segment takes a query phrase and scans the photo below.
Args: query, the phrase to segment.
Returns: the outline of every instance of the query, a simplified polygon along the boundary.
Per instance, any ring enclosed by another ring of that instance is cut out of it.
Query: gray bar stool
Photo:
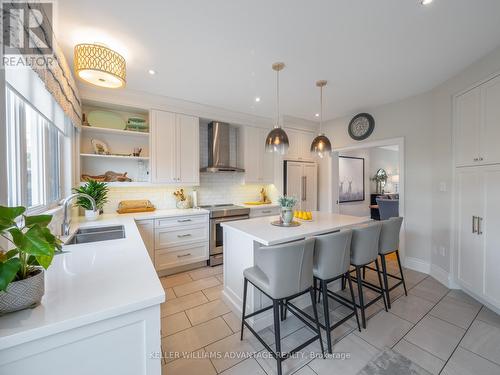
[[[245,326],[253,333],[260,342],[273,356],[277,361],[277,369],[278,375],[282,374],[282,362],[294,353],[299,351],[316,340],[320,341],[322,354],[324,350],[316,307],[314,302],[313,279],[313,258],[315,238],[273,246],[259,248],[255,253],[256,265],[244,270],[244,286],[241,331],[240,339],[243,340],[243,330]],[[280,320],[280,309],[282,304],[309,292],[314,313],[313,325],[294,310],[289,310],[298,318],[317,333],[317,334],[288,353],[281,353]],[[273,351],[270,347],[246,321],[247,319],[273,308],[276,351]],[[249,282],[261,292],[272,300],[272,305],[245,315],[246,309],[247,290]]]
[[[379,243],[379,253],[382,265],[382,271],[384,282],[384,290],[386,294],[387,306],[391,309],[390,292],[402,284],[406,296],[408,295],[399,254],[399,240],[400,230],[403,219],[402,217],[395,217],[382,221],[382,228]],[[395,252],[400,272],[400,277],[396,275],[390,274],[387,272],[386,255],[390,254]],[[391,287],[389,287],[388,278],[389,277],[399,280],[398,282]]]
[[[356,278],[355,281],[357,283],[359,303],[357,306],[361,309],[362,325],[366,329],[366,324],[365,309],[379,300],[383,298],[385,310],[387,311],[387,307],[383,285],[379,267],[378,258],[379,241],[382,225],[379,221],[367,225],[352,229],[353,234],[351,244],[351,265],[355,267]],[[379,287],[362,281],[362,267],[375,262],[379,283]],[[380,294],[377,297],[365,304],[363,293],[363,286]]]
[[[350,273],[349,274],[352,231],[351,229],[333,233],[327,234],[316,237],[314,256],[314,270],[313,268],[315,290],[318,282],[320,286],[319,289],[323,298],[323,307],[325,319],[325,324],[320,326],[326,330],[328,351],[332,355],[332,345],[331,332],[336,328],[347,321],[353,316],[356,316],[359,331],[361,331]],[[329,301],[329,297],[336,301],[353,310],[353,312],[349,314],[334,324],[330,326]],[[351,301],[328,289],[328,284],[344,277],[348,280],[351,293]]]

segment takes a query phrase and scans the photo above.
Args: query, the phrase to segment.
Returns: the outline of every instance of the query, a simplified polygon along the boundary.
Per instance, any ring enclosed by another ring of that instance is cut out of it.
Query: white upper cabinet
[[[457,167],[500,163],[500,149],[497,145],[497,141],[500,136],[500,77],[497,77],[479,86],[460,95],[455,98],[455,161]]]
[[[498,163],[500,162],[500,147],[497,145],[500,138],[500,76],[489,81],[482,86],[482,93],[483,117],[480,142],[480,155],[483,159],[482,162],[487,164]]]
[[[195,117],[186,115],[173,113],[164,111],[151,110],[151,148],[152,182],[157,183],[199,185],[199,119]]]
[[[240,154],[239,161],[240,166],[245,169],[245,183],[268,184],[274,183],[274,155],[265,151],[265,140],[269,129],[267,129],[245,126],[240,129],[240,145],[239,150]]]
[[[284,157],[285,159],[296,160],[313,160],[313,157],[310,152],[310,147],[312,142],[314,138],[314,133],[306,131],[297,130],[295,129],[285,128],[285,132],[286,132],[289,139],[289,147],[288,151]]]

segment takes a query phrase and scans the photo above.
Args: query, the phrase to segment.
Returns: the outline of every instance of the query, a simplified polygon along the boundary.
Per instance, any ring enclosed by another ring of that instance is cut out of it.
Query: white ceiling
[[[152,0],[59,0],[55,34],[71,64],[73,46],[79,42],[102,42],[122,53],[127,58],[128,90],[138,90],[267,117],[275,116],[275,77],[270,65],[276,61],[284,61],[287,65],[281,76],[282,113],[313,120],[319,110],[319,92],[315,85],[317,79],[329,80],[325,90],[325,118],[330,118],[404,98],[430,89],[449,78],[500,44],[500,0],[436,0],[429,6],[421,6],[418,0],[185,0],[166,1]],[[157,75],[150,76],[147,69],[156,69]],[[260,103],[253,101],[256,96],[262,97]]]

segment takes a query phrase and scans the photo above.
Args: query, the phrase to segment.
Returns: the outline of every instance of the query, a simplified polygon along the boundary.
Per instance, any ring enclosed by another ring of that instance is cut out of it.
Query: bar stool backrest
[[[368,264],[375,260],[378,256],[379,243],[379,239],[382,226],[381,222],[376,222],[352,229],[351,254],[351,264],[360,266]]]
[[[322,235],[316,237],[314,256],[314,270],[315,276],[323,280],[329,280],[344,274],[348,271],[350,263],[350,251],[352,234],[352,230],[348,229],[339,232]]]
[[[313,258],[315,238],[309,238],[309,239],[278,245],[259,248],[255,255],[256,264],[264,273],[269,281],[269,287],[267,291],[272,298],[282,298],[294,295],[304,291],[312,286],[313,278]]]
[[[403,218],[401,217],[394,217],[387,220],[381,221],[382,227],[379,242],[379,254],[387,254],[395,251],[399,249],[399,241],[400,229],[402,224]]]

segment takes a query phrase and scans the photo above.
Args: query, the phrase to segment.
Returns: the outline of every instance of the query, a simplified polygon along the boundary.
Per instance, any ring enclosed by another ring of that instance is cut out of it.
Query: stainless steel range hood
[[[227,123],[213,121],[208,124],[208,166],[199,170],[202,172],[210,172],[214,173],[219,172],[244,172],[244,169],[233,166],[230,165],[230,125]]]

